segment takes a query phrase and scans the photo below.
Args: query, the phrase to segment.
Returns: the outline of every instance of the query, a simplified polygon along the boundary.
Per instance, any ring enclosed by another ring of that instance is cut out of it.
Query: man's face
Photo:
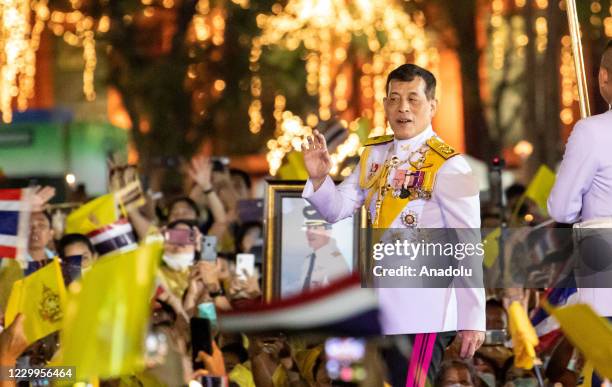
[[[435,99],[429,100],[425,94],[426,84],[423,78],[419,77],[415,77],[412,81],[406,81],[392,80],[389,84],[389,89],[387,97],[383,100],[387,119],[397,139],[408,139],[413,137],[424,131],[431,123],[432,119],[436,112],[437,102]]]
[[[486,309],[486,329],[495,329],[499,330],[503,329],[507,329],[507,318],[506,313],[504,309],[498,306],[488,306]]]
[[[314,250],[317,250],[327,244],[331,238],[330,233],[331,235],[331,230],[327,230],[324,225],[320,225],[316,226],[307,226],[306,231],[306,235],[309,246]]]
[[[50,223],[46,216],[41,212],[32,213],[30,221],[30,227],[29,246],[28,244],[30,250],[37,250],[42,249],[46,247],[53,237],[53,231]]]
[[[601,65],[598,78],[599,82],[600,92],[605,101],[609,104],[612,104],[612,69],[607,69]]]
[[[445,374],[442,381],[442,386],[450,386],[454,385],[469,386],[474,386],[470,373],[467,369],[455,367],[448,370]]]

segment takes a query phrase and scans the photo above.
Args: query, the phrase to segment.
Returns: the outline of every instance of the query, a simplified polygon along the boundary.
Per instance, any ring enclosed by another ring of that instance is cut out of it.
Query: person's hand
[[[24,322],[25,316],[21,314],[18,314],[12,324],[5,329],[0,335],[0,366],[13,366],[16,362],[17,359],[29,345],[24,331]]]
[[[461,346],[460,352],[459,354],[462,359],[467,359],[471,358],[484,342],[485,338],[485,332],[481,331],[465,330],[458,332],[458,340],[460,340]]]
[[[332,166],[331,159],[327,149],[325,137],[316,130],[315,129],[312,136],[308,136],[305,143],[302,144],[302,150],[304,157],[305,166],[316,190],[320,186],[330,171]]]
[[[213,166],[209,158],[204,156],[198,156],[191,159],[191,162],[187,169],[187,171],[192,180],[203,190],[206,191],[212,188],[211,178],[212,174],[212,168]]]
[[[196,267],[199,272],[200,277],[205,285],[209,292],[215,293],[220,291],[220,286],[217,267],[216,262],[201,261],[197,263]]]
[[[204,365],[205,369],[195,370],[194,374],[193,379],[203,376],[209,376],[222,377],[226,376],[226,372],[225,365],[222,353],[218,347],[215,341],[213,339],[212,344],[212,355],[209,355],[203,351],[199,351],[197,360],[201,361]]]
[[[189,283],[185,295],[182,306],[189,316],[195,315],[197,306],[201,303],[205,302],[210,301],[210,296],[207,288],[201,276],[200,271],[195,268],[190,274]]]
[[[502,301],[504,309],[508,310],[510,304],[514,301],[518,301],[525,310],[529,310],[529,301],[531,293],[530,289],[516,288],[506,288],[502,297]]]
[[[55,195],[55,188],[48,186],[42,187],[36,187],[34,193],[31,198],[31,212],[39,212],[43,211],[45,206],[50,199]]]
[[[231,281],[228,293],[231,299],[238,299],[242,298],[253,299],[259,297],[261,294],[261,290],[259,284],[259,275],[257,271],[252,275],[248,275],[248,271],[243,271],[244,277],[234,276]]]

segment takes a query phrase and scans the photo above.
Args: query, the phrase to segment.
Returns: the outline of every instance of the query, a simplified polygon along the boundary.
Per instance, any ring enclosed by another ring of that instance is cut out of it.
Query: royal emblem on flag
[[[42,285],[43,289],[41,301],[39,305],[39,315],[42,319],[47,321],[51,323],[56,323],[61,321],[62,315],[62,311],[60,297],[58,293],[53,291],[53,290],[44,284]]]

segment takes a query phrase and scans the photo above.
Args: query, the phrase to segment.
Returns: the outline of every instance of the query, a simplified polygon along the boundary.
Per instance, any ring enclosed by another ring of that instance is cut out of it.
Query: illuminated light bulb
[[[219,91],[219,92],[224,90],[226,86],[225,81],[221,80],[222,79],[217,79],[216,81],[215,79],[214,86],[215,90]]]
[[[76,183],[76,177],[74,174],[70,173],[68,173],[67,175],[66,173],[65,179],[68,185],[72,186],[73,185]]]

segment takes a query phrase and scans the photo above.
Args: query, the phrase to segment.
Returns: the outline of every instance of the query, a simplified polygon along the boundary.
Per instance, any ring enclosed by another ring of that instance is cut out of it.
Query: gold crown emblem
[[[50,288],[43,284],[43,296],[38,309],[39,314],[42,319],[50,322],[51,323],[55,323],[60,321],[62,317],[62,312],[59,294],[55,292],[53,292]]]

